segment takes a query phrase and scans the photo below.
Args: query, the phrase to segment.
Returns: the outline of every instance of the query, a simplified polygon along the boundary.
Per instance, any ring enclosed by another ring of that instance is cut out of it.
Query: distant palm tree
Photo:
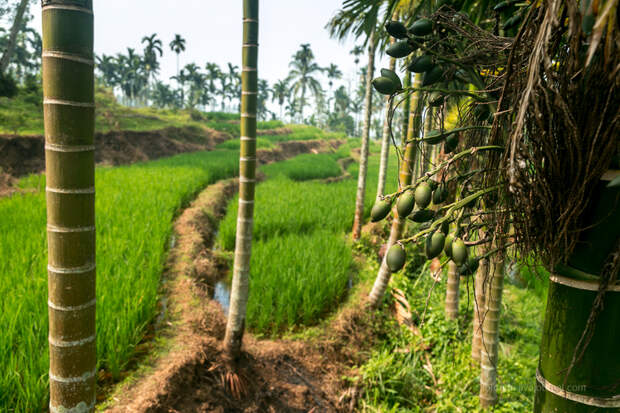
[[[300,93],[299,108],[299,112],[303,122],[304,109],[306,102],[306,91],[309,89],[316,98],[322,91],[320,82],[313,75],[324,70],[314,61],[314,55],[309,44],[302,44],[300,49],[293,56],[292,60],[288,66],[292,68],[287,79],[292,82],[292,90],[295,97]]]
[[[330,66],[326,67],[325,70],[327,78],[328,78],[330,90],[330,96],[331,94],[332,96],[333,82],[334,80],[341,79],[343,74],[341,70],[338,67],[338,66],[332,63]],[[331,96],[330,97],[331,100]]]
[[[241,88],[241,79],[240,75],[238,71],[239,67],[228,62],[228,77],[230,81],[227,92],[228,92],[227,96],[232,108],[232,103],[235,99],[239,101],[239,112],[240,110]]]
[[[182,68],[177,76],[172,76],[171,79],[175,80],[179,86],[181,107],[182,106],[183,106],[185,102],[185,84],[188,79],[187,75],[183,69]]]
[[[141,42],[146,45],[144,49],[144,65],[147,78],[147,82],[150,82],[151,77],[159,72],[159,68],[158,55],[159,57],[163,56],[162,41],[157,38],[157,33],[151,34],[153,35],[143,37]],[[146,89],[146,97],[148,101],[148,86]]]
[[[101,79],[106,86],[112,87],[116,85],[118,81],[117,68],[116,62],[114,57],[103,54],[100,56],[96,56],[96,68],[101,74]]]
[[[259,117],[264,120],[266,119],[270,112],[267,108],[266,104],[272,91],[269,87],[268,81],[263,79],[258,79],[257,106],[257,113]]]
[[[215,95],[217,91],[217,87],[215,83],[221,76],[221,70],[219,66],[215,63],[210,63],[208,62],[205,66],[206,72],[207,70],[208,88],[210,95]],[[215,105],[215,100],[214,97],[211,101],[212,105]],[[212,106],[212,110],[215,110],[214,106]]]
[[[177,76],[179,76],[179,57],[180,53],[186,50],[186,40],[178,34],[175,34],[175,35],[174,39],[170,42],[169,46],[172,51],[177,54]]]
[[[287,78],[276,82],[272,88],[272,101],[276,101],[280,108],[280,119],[283,119],[283,106],[289,96],[291,91],[288,83]]]

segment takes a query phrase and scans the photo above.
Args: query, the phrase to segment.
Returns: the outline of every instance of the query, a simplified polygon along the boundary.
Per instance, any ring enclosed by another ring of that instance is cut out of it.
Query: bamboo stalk
[[[405,144],[404,158],[400,166],[399,177],[399,188],[410,185],[413,179],[413,172],[416,159],[417,146],[409,139],[416,135],[420,127],[421,109],[419,94],[415,93],[411,98],[407,135],[407,139],[403,142],[410,141]],[[387,254],[383,259],[369,298],[369,307],[376,308],[381,303],[391,276],[391,272],[388,267],[386,260]],[[388,241],[388,248],[398,241],[402,235],[406,221],[406,217],[399,217],[395,206],[393,211],[394,217]],[[421,74],[416,74],[414,80],[414,85],[419,85],[422,80]]]
[[[364,112],[364,125],[362,135],[362,141],[358,179],[354,220],[353,226],[352,237],[354,241],[358,241],[361,236],[361,231],[364,219],[364,201],[365,197],[369,144],[369,136],[371,124],[372,110],[372,79],[374,75],[374,63],[377,44],[377,37],[376,30],[374,27],[370,35],[368,53],[368,66],[366,80],[365,111]]]
[[[66,411],[83,412],[94,411],[96,378],[95,283],[95,248],[94,107],[93,16],[92,1],[44,0],[42,4],[43,51],[42,57],[47,188],[46,188],[48,248],[48,300],[50,368],[50,412]]]
[[[487,278],[486,284],[487,288],[484,317],[482,327],[482,344],[480,354],[481,361],[480,390],[479,398],[481,408],[488,408],[496,404],[498,400],[497,387],[497,368],[499,344],[499,325],[504,276],[504,264],[503,257],[496,255],[491,258],[491,273]]]
[[[581,233],[577,247],[568,260],[568,265],[557,266],[555,273],[551,275],[541,341],[534,412],[539,413],[562,411],[579,413],[592,412],[620,412],[620,353],[618,349],[620,338],[620,286],[616,283],[620,275],[616,273],[619,258],[620,209],[618,205],[618,190],[606,187],[608,180],[601,180],[595,190],[589,209],[585,214],[592,224],[584,223],[584,227],[589,229]],[[605,295],[600,295],[602,276],[610,277]],[[593,308],[597,308],[597,316],[591,319]]]
[[[253,227],[254,198],[256,182],[256,157],[257,99],[258,77],[257,73],[258,51],[258,31],[259,5],[258,0],[243,0],[243,32],[242,65],[241,130],[239,202],[234,264],[230,304],[225,337],[225,348],[228,355],[232,358],[237,358],[240,354],[244,330],[249,289],[250,264]]]
[[[445,309],[446,317],[452,320],[456,320],[458,316],[459,298],[459,288],[460,278],[457,269],[457,265],[451,260],[448,265],[446,294],[445,303]]]

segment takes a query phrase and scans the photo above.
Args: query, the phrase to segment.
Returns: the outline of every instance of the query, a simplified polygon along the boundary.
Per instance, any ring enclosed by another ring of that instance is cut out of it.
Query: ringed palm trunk
[[[237,358],[240,353],[245,324],[246,311],[249,294],[250,263],[253,227],[254,196],[256,181],[256,131],[257,91],[258,78],[257,73],[258,49],[258,0],[243,0],[243,43],[242,62],[241,135],[239,201],[233,275],[229,313],[225,337],[225,348],[228,355],[232,358]]]
[[[472,351],[472,359],[479,363],[481,362],[482,332],[482,328],[481,321],[485,318],[483,317],[485,306],[485,287],[484,283],[488,274],[489,264],[488,259],[483,259],[479,261],[479,266],[475,276],[474,285],[474,301],[473,328]],[[481,250],[481,255],[485,255],[485,249]]]
[[[365,197],[369,144],[369,137],[371,125],[372,109],[372,79],[374,75],[374,62],[377,43],[376,34],[376,29],[373,28],[369,38],[368,59],[368,67],[366,79],[365,110],[364,108],[364,123],[362,135],[362,140],[357,189],[355,212],[352,237],[354,241],[358,241],[361,236],[361,231],[364,219],[364,201]]]
[[[481,366],[479,399],[482,408],[488,408],[496,404],[498,400],[497,387],[497,368],[499,344],[499,324],[504,278],[504,259],[498,254],[491,259],[490,266],[490,273],[486,281],[486,297],[482,325],[482,343],[480,352]]]
[[[536,376],[537,381],[534,411],[538,413],[561,412],[581,413],[586,412],[620,412],[620,354],[617,347],[620,342],[620,286],[617,281],[620,274],[612,272],[613,267],[617,272],[620,250],[620,209],[618,205],[619,189],[606,188],[606,184],[615,176],[620,175],[620,171],[609,171],[599,183],[591,206],[584,214],[591,221],[583,226],[589,229],[581,234],[577,245],[566,266],[558,266],[550,278],[546,311],[542,334],[539,364]],[[612,276],[599,307],[599,312],[592,325],[588,325],[593,306],[599,295],[602,274]],[[580,340],[587,328],[589,338],[588,344]],[[573,357],[581,352],[581,357]]]
[[[447,283],[445,305],[445,309],[446,317],[452,320],[456,320],[458,316],[459,300],[459,290],[460,278],[457,269],[457,265],[451,260],[448,265]]]
[[[410,109],[407,133],[405,141],[411,141],[405,144],[404,158],[400,166],[399,177],[399,187],[402,188],[411,184],[412,182],[416,159],[416,144],[412,141],[417,135],[420,125],[421,106],[419,98],[419,91],[411,96]],[[391,276],[391,272],[386,261],[387,253],[384,257],[369,297],[369,306],[376,309],[382,301],[386,291]],[[406,217],[399,217],[395,206],[393,212],[394,217],[387,245],[388,249],[401,238],[406,221]],[[420,74],[416,74],[413,87],[420,88],[422,78]]]
[[[46,189],[48,249],[48,286],[50,411],[90,412],[94,410],[96,377],[95,294],[95,251],[94,110],[93,14],[92,1],[44,0],[42,4],[43,50],[42,56],[47,187]]]
[[[388,163],[389,163],[390,135],[390,125],[389,123],[390,113],[392,109],[393,103],[392,99],[388,96],[386,96],[385,112],[385,116],[382,133],[382,143],[381,150],[377,192],[376,196],[378,201],[383,194],[384,196],[386,182]],[[389,70],[394,71],[396,66],[396,58],[390,58]],[[394,38],[391,38],[391,43],[394,43]]]
[[[14,51],[17,39],[18,34],[22,24],[23,18],[29,2],[29,0],[21,0],[21,1],[16,12],[16,14],[9,36],[8,43],[4,53],[0,61],[0,75],[4,74],[9,64]]]

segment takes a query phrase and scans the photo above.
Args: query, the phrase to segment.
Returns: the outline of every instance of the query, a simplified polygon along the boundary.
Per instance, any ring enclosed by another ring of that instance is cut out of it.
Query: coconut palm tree
[[[265,120],[271,112],[267,108],[267,102],[272,92],[271,88],[269,86],[268,81],[264,79],[260,79],[258,82],[257,108],[257,111],[259,118]]]
[[[179,76],[179,59],[180,53],[186,50],[186,41],[181,35],[177,34],[176,33],[174,39],[170,42],[169,46],[170,48],[177,56],[176,60],[177,64],[177,76]]]
[[[258,0],[243,0],[243,38],[242,87],[243,93],[241,97],[241,131],[239,201],[233,277],[229,312],[224,344],[227,355],[235,360],[240,353],[245,324],[246,312],[249,290],[250,263],[253,227],[254,195],[256,180],[256,116],[258,84],[257,66],[258,54]]]
[[[94,126],[95,122],[93,49],[94,23],[91,0],[81,2],[80,7],[68,7],[64,0],[48,0],[43,3],[43,33],[46,47],[43,51],[43,81],[46,149],[48,264],[49,360],[50,411],[72,411],[93,412],[95,407],[96,364],[95,295],[95,195]]]
[[[227,92],[227,97],[232,107],[232,102],[235,100],[239,100],[240,103],[241,95],[241,77],[238,71],[238,66],[228,62],[228,74],[229,82]]]
[[[361,231],[363,219],[368,157],[369,140],[372,112],[372,89],[371,84],[374,73],[374,66],[375,54],[378,42],[377,31],[377,25],[379,13],[383,1],[361,0],[345,0],[342,7],[327,25],[330,35],[341,40],[352,34],[357,38],[363,38],[365,43],[368,47],[368,69],[365,81],[366,86],[364,126],[362,136],[362,144],[358,180],[356,202],[352,239],[356,241],[361,237]]]
[[[304,108],[306,104],[306,93],[309,89],[315,98],[323,91],[320,82],[313,76],[323,70],[314,60],[314,55],[309,44],[302,44],[300,49],[294,54],[289,65],[291,69],[288,76],[287,81],[292,82],[291,88],[294,96],[299,96],[299,110],[302,121],[304,116]]]
[[[280,108],[280,119],[283,119],[283,106],[290,94],[290,88],[287,79],[283,79],[285,80],[280,80],[275,83],[272,88],[272,101],[277,102]]]
[[[116,85],[118,81],[117,66],[114,57],[103,54],[100,56],[96,56],[96,68],[101,74],[101,78],[104,84],[108,86],[112,87]]]

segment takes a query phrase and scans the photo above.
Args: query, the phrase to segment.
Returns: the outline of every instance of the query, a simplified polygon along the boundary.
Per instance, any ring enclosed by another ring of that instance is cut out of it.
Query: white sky
[[[100,54],[113,54],[126,51],[127,46],[142,51],[141,38],[156,32],[164,45],[164,55],[161,61],[160,78],[166,81],[176,73],[176,55],[167,47],[176,32],[186,39],[186,52],[182,53],[180,59],[181,66],[193,62],[204,69],[206,62],[214,62],[225,69],[228,61],[240,66],[241,58],[242,0],[95,0],[95,53]],[[348,53],[355,46],[352,38],[343,43],[329,38],[325,25],[342,4],[342,0],[260,0],[259,77],[269,80],[270,85],[288,75],[290,59],[302,43],[310,43],[319,66],[327,66],[331,63],[337,64],[345,76],[340,83],[346,85],[346,77],[353,79],[355,70],[354,57]],[[31,10],[34,16],[33,27],[40,29],[40,9],[35,5]],[[366,58],[361,56],[360,67]]]

